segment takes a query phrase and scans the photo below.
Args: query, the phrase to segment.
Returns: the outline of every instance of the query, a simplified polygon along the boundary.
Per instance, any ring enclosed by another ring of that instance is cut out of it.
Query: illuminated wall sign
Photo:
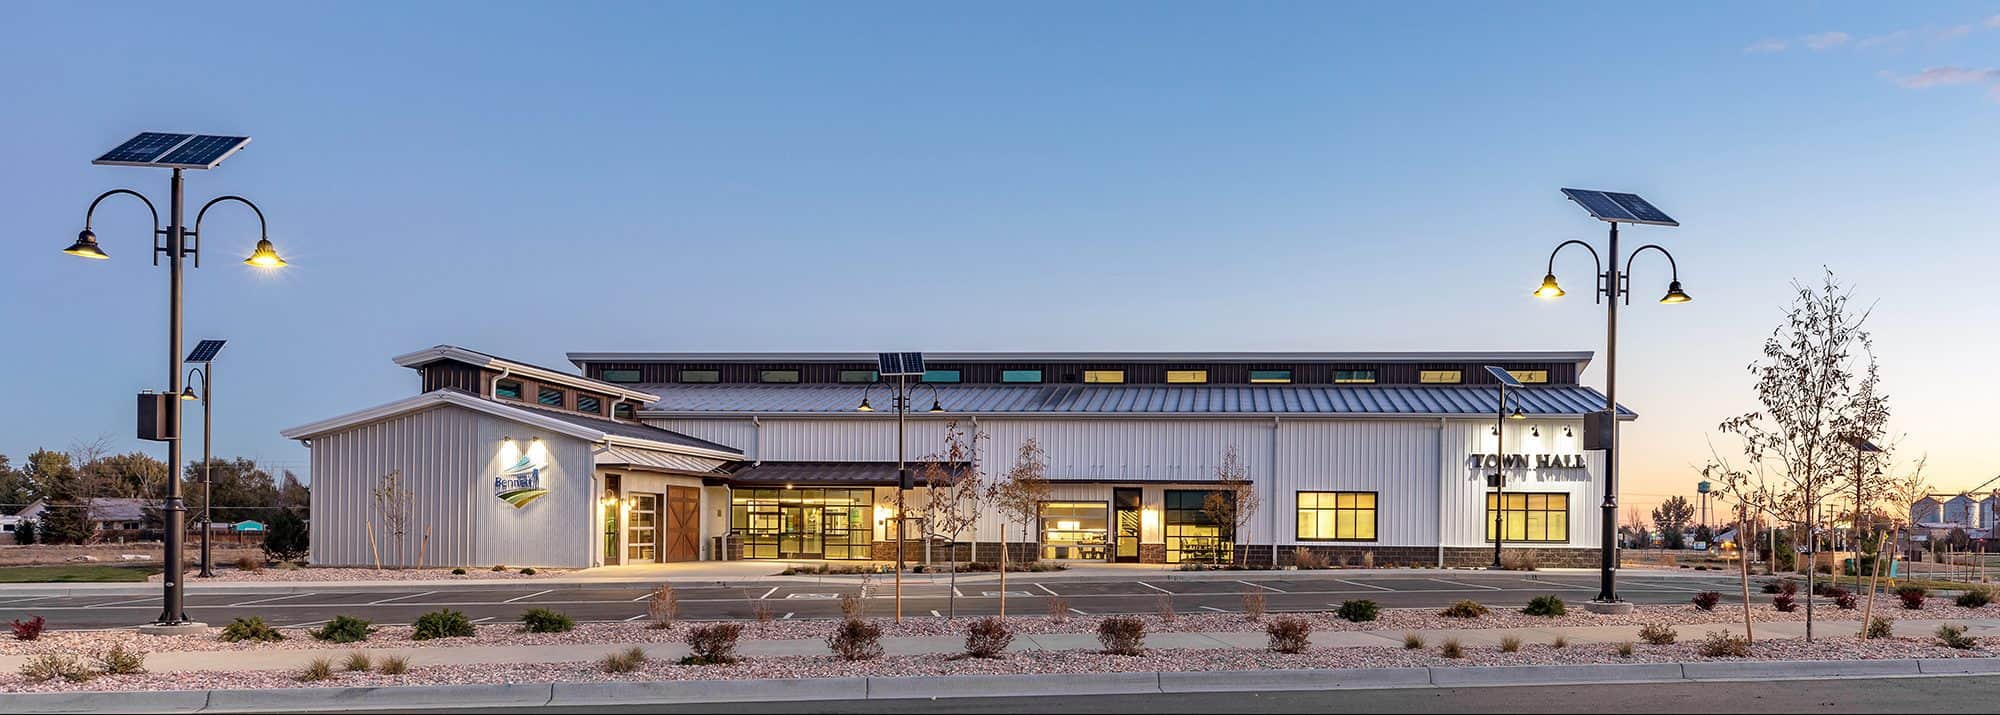
[[[513,465],[501,471],[494,481],[495,496],[518,509],[548,494],[550,490],[543,486],[541,472],[546,466],[546,450],[538,439],[531,443],[527,452],[522,454]],[[516,449],[510,439],[504,450]]]
[[[1485,480],[1492,471],[1497,469],[1509,475],[1509,481],[1570,482],[1590,482],[1592,478],[1583,454],[1508,454],[1503,456],[1491,454],[1472,454],[1466,458],[1465,465],[1469,472],[1468,480]]]

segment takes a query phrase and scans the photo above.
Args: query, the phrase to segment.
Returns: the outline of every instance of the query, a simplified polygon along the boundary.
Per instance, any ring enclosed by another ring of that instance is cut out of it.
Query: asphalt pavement
[[[1246,592],[1263,595],[1268,612],[1327,610],[1346,600],[1370,599],[1385,607],[1440,607],[1465,598],[1501,607],[1517,607],[1536,595],[1554,594],[1578,604],[1597,594],[1597,578],[1593,573],[1379,572],[1245,572],[1240,578],[1174,579],[1137,574],[1099,579],[1009,577],[1007,606],[1011,613],[1046,613],[1057,599],[1076,616],[1158,612],[1163,599],[1179,613],[1241,612]],[[561,611],[581,622],[635,621],[644,618],[652,588],[642,584],[491,584],[465,583],[415,585],[405,590],[323,588],[282,594],[190,592],[184,601],[189,618],[214,624],[253,615],[279,627],[304,627],[347,614],[380,623],[408,623],[424,612],[447,608],[463,612],[478,622],[517,620],[525,609],[540,607]],[[885,615],[893,610],[894,589],[891,579],[876,577],[869,580],[744,582],[723,584],[675,583],[682,619],[754,618],[761,608],[777,619],[838,617],[842,595],[863,591],[868,614]],[[0,596],[0,620],[44,615],[52,629],[124,628],[152,622],[160,613],[161,597],[127,595]],[[959,616],[998,613],[1000,587],[991,579],[970,579],[955,589],[943,582],[906,583],[903,588],[904,615],[944,614],[954,606]],[[1731,603],[1740,588],[1732,576],[1682,576],[1632,572],[1620,577],[1620,597],[1641,604],[1683,603],[1699,591],[1715,590]]]

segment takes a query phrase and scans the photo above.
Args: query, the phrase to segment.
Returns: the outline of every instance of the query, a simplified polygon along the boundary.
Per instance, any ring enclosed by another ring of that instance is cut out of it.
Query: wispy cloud
[[[2000,14],[1996,14],[1986,19],[1984,23],[1985,27],[1995,29],[2000,29]]]
[[[1836,31],[1831,31],[1804,36],[1801,40],[1806,46],[1814,50],[1826,50],[1847,44],[1852,39],[1848,33]]]
[[[1924,89],[1930,87],[2000,82],[2000,69],[1988,68],[1972,68],[1955,66],[1930,67],[1911,75],[1890,75],[1891,79],[1899,86],[1910,89]]]
[[[1764,39],[1751,44],[1743,52],[1750,54],[1759,54],[1781,52],[1788,48],[1787,41],[1776,39]]]

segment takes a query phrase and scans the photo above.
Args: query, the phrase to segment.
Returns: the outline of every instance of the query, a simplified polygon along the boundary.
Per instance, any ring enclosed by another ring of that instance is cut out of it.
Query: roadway
[[[1595,573],[1414,573],[1336,572],[1243,572],[1239,578],[1170,579],[1157,572],[1124,577],[1040,578],[1025,574],[1008,578],[1008,608],[1015,614],[1042,614],[1059,597],[1075,616],[1157,612],[1163,597],[1180,613],[1241,612],[1244,591],[1263,594],[1268,612],[1329,610],[1347,599],[1370,599],[1385,607],[1440,607],[1465,598],[1498,607],[1518,607],[1535,595],[1554,594],[1578,605],[1597,594]],[[562,612],[583,623],[643,620],[652,588],[643,584],[532,584],[467,582],[415,585],[405,589],[342,589],[336,584],[300,593],[207,593],[192,588],[184,601],[189,618],[215,624],[253,615],[280,627],[310,627],[339,615],[357,616],[380,624],[410,623],[422,613],[445,607],[460,611],[479,622],[511,622],[529,608],[544,607]],[[891,580],[876,576],[864,584],[858,577],[810,582],[782,580],[729,583],[674,583],[682,619],[755,618],[760,609],[777,619],[838,617],[842,595],[862,591],[869,615],[892,613],[894,592]],[[128,595],[0,596],[0,620],[43,615],[52,629],[125,628],[152,622],[162,608],[159,595],[138,596]],[[1714,589],[1732,603],[1740,588],[1732,576],[1685,576],[1627,572],[1620,577],[1620,597],[1641,604],[1686,603],[1695,592]],[[945,582],[920,581],[903,586],[905,616],[947,613],[954,589]],[[955,590],[958,616],[996,614],[1000,595],[995,580],[969,578]]]

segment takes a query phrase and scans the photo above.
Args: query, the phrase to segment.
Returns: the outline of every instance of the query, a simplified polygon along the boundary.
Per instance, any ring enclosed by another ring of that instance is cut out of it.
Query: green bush
[[[1873,639],[1888,638],[1893,636],[1893,620],[1883,617],[1873,617],[1866,626],[1866,638]]]
[[[351,643],[365,641],[375,631],[370,621],[340,614],[318,629],[308,632],[316,640],[338,643]]]
[[[1566,611],[1566,605],[1562,599],[1554,595],[1536,596],[1522,609],[1522,613],[1532,616],[1557,617],[1565,615]]]
[[[1443,610],[1440,615],[1446,617],[1466,619],[1475,619],[1491,613],[1489,608],[1475,601],[1469,600],[1461,600]]]
[[[466,575],[467,571],[462,567],[455,567],[449,572],[453,575]]]
[[[1344,601],[1335,613],[1338,617],[1351,622],[1367,622],[1377,620],[1379,613],[1379,606],[1371,600],[1362,599]]]
[[[438,611],[423,614],[415,621],[412,639],[420,641],[440,638],[471,637],[475,635],[475,625],[462,613],[448,609],[443,609]]]
[[[574,629],[574,622],[572,618],[564,614],[543,608],[535,608],[524,612],[521,619],[526,631],[534,633],[549,633],[566,632]]]
[[[536,575],[537,571],[533,568],[529,567],[525,567],[519,570],[519,574],[526,576],[531,576]]]
[[[263,551],[272,559],[279,562],[295,562],[306,558],[309,553],[309,531],[305,519],[293,509],[279,509],[272,517],[266,528],[262,545]]]
[[[283,634],[263,621],[260,616],[235,619],[222,630],[219,638],[225,642],[253,641],[258,642],[273,642],[285,640]]]
[[[1936,637],[1941,644],[1954,649],[1967,650],[1974,648],[1977,644],[1976,639],[1965,635],[1967,628],[1962,625],[1940,625],[1935,633]]]
[[[1980,608],[1992,603],[1993,595],[1989,589],[1981,586],[1971,586],[1955,598],[1956,605],[1966,608]]]
[[[107,675],[123,675],[146,673],[144,665],[146,654],[128,647],[123,643],[117,643],[91,657],[100,672]]]

